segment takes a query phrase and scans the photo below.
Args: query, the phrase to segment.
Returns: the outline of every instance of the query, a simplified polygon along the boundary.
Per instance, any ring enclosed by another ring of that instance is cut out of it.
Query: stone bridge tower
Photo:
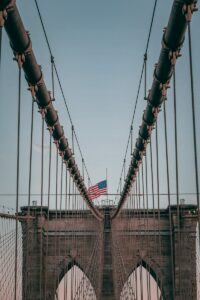
[[[158,212],[149,210],[148,215],[142,210],[123,210],[119,217],[111,221],[112,208],[108,207],[104,209],[105,218],[103,222],[97,221],[89,211],[82,211],[77,218],[77,212],[63,212],[57,215],[55,211],[50,211],[48,219],[47,214],[47,208],[42,208],[42,215],[39,208],[31,208],[30,216],[27,215],[27,207],[23,207],[20,217],[23,233],[23,300],[30,300],[55,299],[56,290],[62,278],[74,263],[79,266],[89,279],[95,291],[98,300],[119,300],[122,289],[130,274],[141,264],[146,268],[156,280],[162,292],[163,299],[168,300],[173,299],[172,290],[172,276],[174,276],[175,288],[175,300],[197,300],[196,242],[197,216],[196,206],[181,206],[180,215],[180,222],[177,222],[177,207],[171,207],[172,234],[170,234],[169,209]],[[97,262],[94,266],[91,261],[91,255],[95,243],[98,243],[95,254]],[[172,267],[171,260],[171,249],[170,238],[172,238],[172,247],[174,262]],[[56,251],[55,246],[59,242],[60,252]],[[88,267],[95,269],[88,273]],[[179,225],[181,234],[177,234]],[[159,252],[157,244],[160,243]],[[91,272],[96,276],[90,276]]]

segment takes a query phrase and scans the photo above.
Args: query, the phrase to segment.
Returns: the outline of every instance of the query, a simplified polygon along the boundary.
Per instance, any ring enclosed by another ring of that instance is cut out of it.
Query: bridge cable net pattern
[[[55,63],[52,59],[52,99],[43,81],[41,70],[37,63],[32,50],[30,38],[25,30],[14,1],[0,1],[0,25],[6,28],[19,69],[18,76],[18,117],[17,186],[16,217],[3,213],[1,217],[2,225],[5,229],[5,236],[1,235],[1,246],[2,261],[9,259],[13,275],[5,263],[2,272],[2,279],[8,274],[1,290],[4,299],[36,299],[39,292],[39,299],[54,299],[54,294],[59,298],[61,293],[67,299],[100,299],[101,289],[101,278],[96,278],[96,272],[102,276],[103,270],[96,271],[102,266],[101,253],[103,247],[102,224],[103,214],[94,207],[90,201],[87,190],[77,167],[63,130],[58,120],[58,115],[52,104],[54,96],[54,77],[56,70]],[[154,81],[148,96],[146,90],[147,80],[146,76],[147,56],[144,61],[144,81],[145,91],[144,96],[147,100],[147,107],[143,116],[143,121],[132,157],[131,165],[125,178],[125,185],[120,191],[119,205],[112,215],[111,233],[112,237],[113,275],[115,286],[115,294],[122,299],[154,299],[155,294],[158,299],[196,299],[197,288],[195,283],[196,273],[189,284],[185,275],[188,262],[187,253],[190,253],[190,267],[196,269],[196,258],[199,254],[194,246],[197,233],[193,226],[193,219],[199,219],[199,201],[197,155],[194,141],[197,192],[196,191],[197,206],[193,205],[185,206],[180,203],[177,146],[177,127],[175,124],[176,180],[176,193],[177,201],[175,207],[171,206],[171,200],[168,150],[169,146],[167,129],[166,92],[173,74],[174,123],[176,124],[176,82],[175,63],[180,54],[180,48],[183,44],[185,32],[188,24],[191,83],[191,90],[193,90],[190,24],[192,14],[196,9],[196,1],[174,1],[168,25],[164,33],[161,54],[154,73]],[[31,122],[28,205],[21,208],[22,212],[18,214],[19,200],[21,92],[22,81],[21,73],[23,68],[32,95]],[[31,205],[32,173],[32,154],[35,108],[36,102],[42,117],[41,128],[41,181],[40,206]],[[157,117],[163,103],[164,109],[164,118],[165,154],[168,209],[162,209],[159,176],[161,169],[159,147],[159,131],[157,125],[154,136],[150,134],[158,122]],[[48,166],[48,178],[44,177],[45,120],[50,132]],[[51,184],[53,180],[55,184],[55,210],[50,212]],[[44,182],[47,178],[47,202],[44,201]],[[11,257],[7,255],[6,241],[10,241]],[[23,234],[23,261],[22,260],[21,225]],[[196,136],[194,113],[193,109],[194,140]],[[52,150],[53,139],[56,145],[56,152]],[[56,173],[52,173],[52,162],[54,162]],[[22,291],[18,288],[23,277]],[[61,292],[58,287],[61,281],[63,286]],[[86,202],[92,212],[87,210]],[[23,263],[23,275],[20,271]],[[35,277],[31,274],[35,268]],[[78,271],[83,269],[85,274]],[[51,60],[53,56],[50,50]],[[194,102],[194,92],[192,98]]]
[[[0,263],[1,267],[0,276],[0,299],[14,299],[15,290],[14,289],[14,277],[13,275],[15,271],[15,263],[14,265],[15,257],[15,219],[10,215],[6,215],[4,211],[0,213],[0,222],[1,222],[0,226],[1,230],[0,237]],[[17,265],[17,284],[16,289],[17,289],[16,293],[17,299],[22,299],[22,288],[21,290],[22,282],[22,234],[20,229],[18,233],[19,246],[18,244]]]

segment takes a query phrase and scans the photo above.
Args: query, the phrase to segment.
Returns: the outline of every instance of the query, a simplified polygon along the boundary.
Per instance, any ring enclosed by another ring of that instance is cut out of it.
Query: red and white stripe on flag
[[[95,199],[102,195],[107,193],[107,181],[105,180],[103,181],[102,181],[93,186],[91,186],[88,190],[89,195],[91,200]]]

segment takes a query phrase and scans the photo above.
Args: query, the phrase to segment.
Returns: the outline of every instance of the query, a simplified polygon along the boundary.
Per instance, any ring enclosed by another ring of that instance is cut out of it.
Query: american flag
[[[89,195],[91,200],[92,200],[99,197],[100,196],[107,193],[107,180],[104,180],[100,182],[95,185],[90,187],[88,190]]]

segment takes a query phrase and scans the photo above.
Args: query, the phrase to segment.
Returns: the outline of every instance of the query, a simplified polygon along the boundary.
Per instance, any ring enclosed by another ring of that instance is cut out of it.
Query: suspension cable
[[[42,134],[41,149],[41,214],[42,216],[43,204],[43,187],[44,183],[43,185],[44,177],[44,116],[42,116]]]
[[[0,25],[0,66],[1,68],[1,63],[2,49],[2,28]]]
[[[55,258],[58,254],[58,235],[57,237],[58,229],[58,197],[58,146],[56,149],[56,164],[55,181],[55,193],[56,191],[55,200],[55,231],[55,235],[54,248]],[[56,280],[55,281],[55,291],[56,289],[57,280],[56,273],[56,261],[55,259],[54,268],[54,272]]]
[[[46,240],[46,254],[48,257],[49,253],[49,216],[50,198],[51,180],[51,167],[52,149],[52,137],[50,134],[49,143],[49,157],[48,174],[48,186],[47,203],[47,223]],[[46,286],[47,282],[46,283],[47,277],[46,275],[47,271],[47,267],[46,265],[45,272],[45,292],[44,290],[45,296],[45,300],[46,300],[47,296],[47,290]]]
[[[165,147],[166,163],[167,181],[167,190],[169,194],[168,195],[169,216],[170,234],[170,243],[171,261],[171,266],[172,284],[172,291],[173,299],[175,299],[175,291],[174,272],[174,256],[173,249],[172,224],[171,206],[170,187],[169,170],[169,166],[168,147],[168,140],[167,129],[166,110],[165,99],[164,101],[164,125],[165,143]],[[180,257],[179,255],[179,259],[180,261]]]
[[[197,144],[196,124],[195,105],[194,87],[193,68],[192,48],[192,44],[191,31],[190,22],[188,22],[188,33],[189,53],[189,57],[190,71],[191,91],[191,96],[192,112],[192,116],[193,136],[194,152],[195,172],[195,176],[196,190],[197,200],[198,214],[198,218],[199,228],[200,226],[200,207],[199,188],[199,178],[198,163]],[[199,244],[200,242],[200,228],[199,230]]]
[[[177,216],[178,242],[178,253],[179,261],[178,265],[179,271],[178,269],[179,279],[179,289],[180,291],[181,272],[181,264],[180,260],[181,250],[181,241],[180,222],[180,209],[179,190],[179,176],[178,157],[178,143],[177,124],[177,106],[176,87],[176,68],[174,67],[173,79],[173,83],[174,101],[174,119],[175,143],[175,162],[176,186],[176,193],[177,193],[176,197],[177,205]]]
[[[28,269],[28,265],[29,263],[29,268],[31,263],[32,262],[28,263],[30,244],[30,222],[30,207],[31,193],[32,175],[32,162],[33,144],[33,137],[34,119],[34,100],[32,97],[31,114],[31,121],[30,140],[29,161],[29,165],[28,186],[28,207],[27,212],[28,218],[26,219],[27,225],[26,251],[25,255],[26,263],[26,269],[24,294],[26,299],[29,295],[28,294],[30,293],[30,289],[28,289],[27,280],[27,279],[29,275]]]
[[[17,166],[16,185],[16,215],[15,234],[15,269],[14,294],[14,300],[17,300],[17,284],[18,266],[18,219],[19,199],[19,186],[20,166],[20,137],[21,129],[20,131],[21,115],[21,68],[22,66],[19,59],[18,62],[18,105],[17,124]]]
[[[156,136],[155,140],[156,156],[156,174],[157,192],[157,217],[158,223],[157,227],[158,233],[157,253],[160,258],[161,254],[161,238],[160,221],[160,175],[159,177],[160,172],[159,172],[160,170],[159,165],[160,167],[159,160],[159,142],[158,127],[157,120],[156,122]],[[158,297],[158,281],[159,279],[156,273],[157,291],[157,299]],[[162,281],[160,281],[160,288],[162,292]]]
[[[32,99],[32,103],[31,116],[31,129],[30,146],[29,163],[29,177],[28,194],[28,215],[30,215],[30,205],[31,191],[32,175],[32,160],[33,144],[33,134],[34,118],[34,99]]]
[[[42,128],[41,145],[41,195],[40,212],[40,216],[42,219],[43,207],[43,183],[44,165],[44,117],[42,112],[41,111],[42,117]],[[42,293],[42,289],[43,267],[42,269],[43,261],[43,232],[42,223],[41,221],[40,234],[40,269],[39,286],[39,290],[40,298],[41,300],[43,296]]]

